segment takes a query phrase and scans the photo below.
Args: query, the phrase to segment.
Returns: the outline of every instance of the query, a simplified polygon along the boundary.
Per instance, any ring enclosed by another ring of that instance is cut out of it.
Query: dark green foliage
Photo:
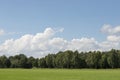
[[[75,52],[68,50],[63,52],[59,52],[56,54],[49,54],[46,56],[42,58],[38,59],[39,58],[29,57],[29,58],[27,57],[23,54],[16,55],[14,56],[10,56],[9,58],[3,55],[4,56],[0,56],[0,68],[34,68],[32,67],[41,68],[73,68],[71,69],[78,68],[93,68],[95,69],[102,68],[100,69],[104,68],[102,69],[111,68],[120,68],[120,50],[116,50],[112,49],[112,50],[104,52],[97,51],[83,52],[79,53],[78,51],[73,51]]]
[[[63,52],[58,52],[56,55],[56,57],[54,61],[55,61],[55,67],[58,68],[64,68],[65,67],[63,62],[64,54]]]
[[[48,55],[44,58],[40,59],[40,61],[44,59],[45,61],[44,60],[44,65],[48,67],[46,68],[92,68],[96,69],[101,68],[120,68],[120,51],[118,50],[111,49],[113,50],[106,52],[95,51],[91,52],[92,51],[88,52],[82,52],[80,53],[77,51],[74,52],[69,50],[63,52],[59,52],[53,56],[53,54],[50,54]],[[43,63],[40,64],[43,66]],[[46,61],[46,65],[45,63]],[[45,68],[44,66],[43,68]]]
[[[108,56],[108,54],[104,53],[101,55],[100,66],[102,68],[109,68],[109,65],[107,60]]]
[[[4,55],[0,57],[0,68],[6,68],[10,66],[10,62],[5,55]]]
[[[20,55],[11,56],[9,57],[11,64],[11,68],[26,68],[27,66],[27,58],[24,54],[20,54]]]
[[[119,54],[116,50],[112,49],[112,50],[107,53],[109,53],[108,57],[107,61],[108,59],[108,63],[110,67],[111,68],[118,68],[119,66],[119,62],[118,62],[120,57],[118,56]]]
[[[38,59],[33,58],[35,57],[30,57],[27,59],[27,63],[29,68],[38,67]]]
[[[42,59],[39,59],[38,63],[38,67],[43,68],[47,68],[47,66],[45,58],[40,58]]]

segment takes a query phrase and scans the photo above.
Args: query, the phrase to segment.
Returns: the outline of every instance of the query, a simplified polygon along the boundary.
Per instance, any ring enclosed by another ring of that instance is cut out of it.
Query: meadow
[[[105,69],[107,70],[103,69],[98,70],[96,69],[0,69],[0,80],[120,80],[120,70],[118,69]]]

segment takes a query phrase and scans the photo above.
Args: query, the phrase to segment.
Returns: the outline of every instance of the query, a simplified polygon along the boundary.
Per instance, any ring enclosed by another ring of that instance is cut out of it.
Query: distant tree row
[[[120,68],[120,50],[118,50],[112,49],[112,50],[104,52],[97,51],[81,52],[80,53],[77,51],[73,51],[75,52],[68,50],[63,52],[59,52],[55,54],[48,54],[48,55],[44,57],[39,59],[40,58],[28,57],[27,57],[23,54],[16,55],[14,56],[6,57],[5,55],[1,56],[0,57],[0,68],[35,68],[33,67],[40,68],[70,68],[72,69],[77,68],[75,69],[84,68],[89,68],[98,69],[115,68]]]

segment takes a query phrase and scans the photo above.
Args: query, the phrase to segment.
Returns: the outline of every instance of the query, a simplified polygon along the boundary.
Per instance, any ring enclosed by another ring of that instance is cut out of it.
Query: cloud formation
[[[104,24],[101,30],[103,33],[106,33],[110,35],[120,35],[120,26],[112,27],[112,26],[108,24]]]
[[[120,36],[114,35],[109,35],[108,37],[107,35],[107,40],[113,42],[120,42]]]
[[[88,38],[84,37],[79,39],[74,39],[70,40],[70,41],[60,37],[55,37],[56,33],[61,32],[63,32],[64,29],[55,30],[55,29],[50,28],[46,28],[43,32],[39,33],[34,34],[36,35],[28,34],[24,35],[17,39],[9,39],[5,41],[5,42],[0,45],[0,55],[3,55],[3,53],[6,55],[13,55],[22,53],[28,55],[26,56],[42,57],[48,54],[49,53],[55,53],[59,51],[70,50],[87,51],[99,50],[103,51],[113,49],[111,48],[120,49],[120,36],[118,34],[120,33],[120,29],[119,26],[115,27],[111,27],[110,25],[104,25],[102,28],[102,32],[103,32],[108,34],[105,41],[99,42],[94,38]]]
[[[0,36],[4,34],[6,32],[2,29],[0,29]]]

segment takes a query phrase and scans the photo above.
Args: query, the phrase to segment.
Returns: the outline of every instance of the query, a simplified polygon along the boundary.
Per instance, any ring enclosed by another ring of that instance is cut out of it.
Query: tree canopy
[[[97,51],[81,52],[68,50],[63,52],[61,51],[55,54],[48,54],[47,56],[40,58],[28,57],[26,55],[22,54],[17,55],[13,56],[6,57],[5,55],[1,56],[0,57],[0,68],[34,68],[32,67],[41,68],[66,68],[73,69],[77,68],[75,69],[87,68],[98,69],[115,68],[120,68],[120,50],[117,50],[113,49],[109,51],[99,52],[101,51]]]

